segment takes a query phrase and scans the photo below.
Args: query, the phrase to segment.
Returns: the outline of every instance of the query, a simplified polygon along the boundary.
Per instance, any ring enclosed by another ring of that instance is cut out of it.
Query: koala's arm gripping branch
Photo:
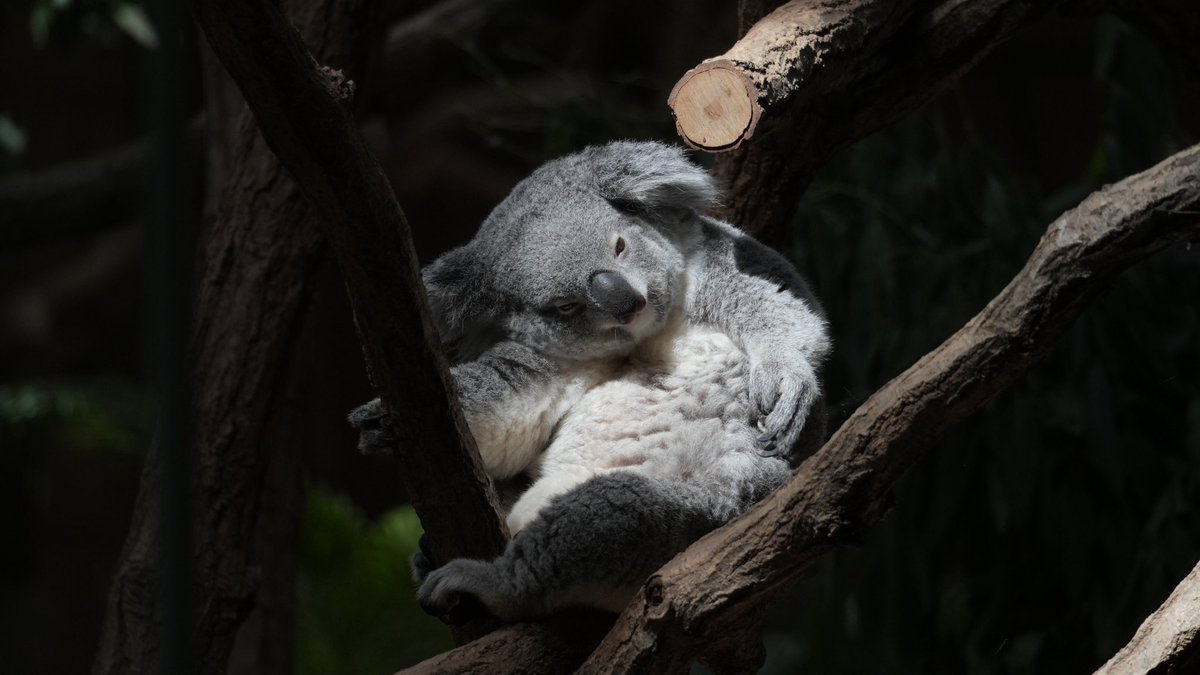
[[[380,167],[365,148],[346,100],[353,95],[353,86],[336,71],[318,66],[276,4],[263,0],[193,0],[194,12],[214,51],[242,91],[269,146],[323,216],[320,223],[344,274],[372,380],[386,405],[395,413],[396,455],[407,490],[425,528],[430,552],[441,561],[459,556],[490,557],[502,552],[506,538],[490,482],[483,472],[474,443],[453,397],[448,371],[431,324],[407,222]]]
[[[487,350],[475,360],[453,366],[452,371],[462,405],[481,447],[483,465],[490,475],[502,480],[518,475],[529,467],[545,447],[554,426],[558,423],[570,394],[564,384],[552,376],[559,371],[558,365],[529,347],[511,341],[502,341]]]

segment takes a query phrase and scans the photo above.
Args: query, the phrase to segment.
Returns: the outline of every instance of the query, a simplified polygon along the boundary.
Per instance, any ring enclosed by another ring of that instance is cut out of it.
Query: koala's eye
[[[615,247],[615,251],[614,255],[619,256],[626,248],[626,242],[622,237],[618,237],[616,241]]]
[[[579,302],[565,302],[555,306],[555,310],[561,315],[566,316],[574,315],[583,307],[583,303]]]

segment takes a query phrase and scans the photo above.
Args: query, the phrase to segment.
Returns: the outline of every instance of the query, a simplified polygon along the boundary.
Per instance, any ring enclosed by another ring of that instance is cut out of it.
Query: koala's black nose
[[[645,298],[640,294],[619,274],[609,271],[599,271],[592,274],[589,283],[589,290],[592,300],[622,323],[626,323],[632,320],[633,316],[645,306]]]

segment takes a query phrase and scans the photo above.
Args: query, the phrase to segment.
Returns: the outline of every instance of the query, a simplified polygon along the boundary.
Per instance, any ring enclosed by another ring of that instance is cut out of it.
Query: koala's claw
[[[424,611],[451,626],[462,626],[476,619],[488,616],[488,612],[481,602],[474,596],[466,593],[450,592],[437,604],[421,601],[421,606]]]
[[[764,457],[777,457],[789,455],[799,439],[804,428],[811,406],[817,397],[818,387],[816,379],[808,368],[783,363],[763,362],[751,369],[751,399],[763,416],[759,421],[758,454]]]
[[[474,560],[458,559],[428,573],[418,591],[418,602],[424,611],[450,625],[462,625],[474,619],[489,615],[489,611],[483,599],[485,593],[496,591],[495,574],[490,563]]]
[[[358,450],[364,454],[377,454],[390,453],[396,441],[393,431],[390,414],[386,411],[381,399],[377,398],[352,410],[348,417],[351,426],[359,431]]]
[[[786,454],[786,452],[781,452],[780,447],[776,441],[774,434],[764,434],[757,438],[758,444],[756,451],[758,455],[765,458],[770,457],[778,457]]]

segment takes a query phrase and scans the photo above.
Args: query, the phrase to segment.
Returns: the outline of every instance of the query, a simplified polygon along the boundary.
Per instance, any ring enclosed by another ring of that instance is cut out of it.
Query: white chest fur
[[[604,371],[591,369],[575,374],[574,382],[585,382],[550,436],[546,448],[532,468],[535,482],[514,506],[508,518],[510,530],[519,530],[553,497],[602,472],[627,469],[670,480],[705,482],[738,472],[737,463],[754,461],[755,434],[748,392],[749,364],[746,354],[723,332],[709,326],[683,326],[640,347],[627,361]]]

